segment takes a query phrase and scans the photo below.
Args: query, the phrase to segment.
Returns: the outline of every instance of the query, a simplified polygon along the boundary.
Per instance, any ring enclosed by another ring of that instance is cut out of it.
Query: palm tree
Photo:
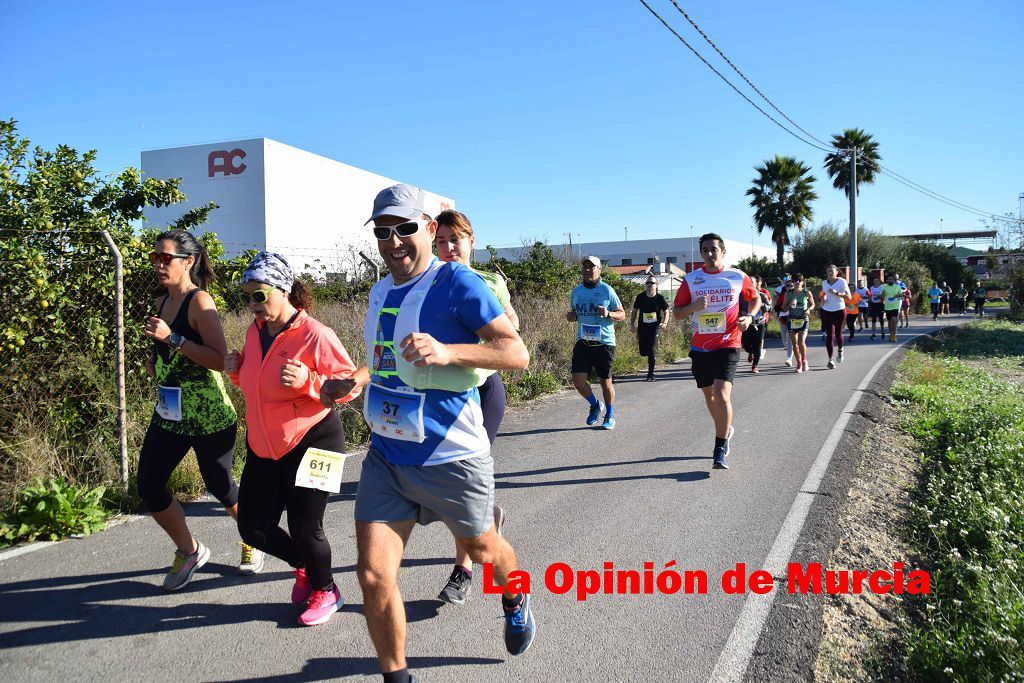
[[[851,180],[849,170],[849,150],[857,147],[857,174],[858,196],[860,185],[873,183],[876,175],[879,171],[879,162],[881,158],[878,154],[878,144],[871,135],[860,128],[844,129],[841,135],[833,135],[832,145],[843,151],[830,153],[825,157],[825,168],[836,189],[842,189],[848,198],[850,194]]]
[[[795,227],[802,230],[813,217],[811,203],[818,198],[812,186],[816,179],[810,175],[811,168],[793,157],[776,156],[772,159],[767,160],[760,166],[755,168],[759,175],[752,181],[754,185],[745,192],[752,197],[750,205],[755,208],[754,221],[759,235],[768,227],[772,232],[772,240],[776,245],[778,266],[783,268],[784,248],[790,244],[789,229]]]

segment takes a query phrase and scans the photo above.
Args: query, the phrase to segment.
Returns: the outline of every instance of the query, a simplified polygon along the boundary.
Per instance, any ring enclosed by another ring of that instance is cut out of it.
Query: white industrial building
[[[216,232],[230,256],[250,249],[275,251],[287,257],[297,271],[318,275],[355,273],[360,263],[359,250],[375,257],[377,248],[369,226],[363,225],[370,213],[374,196],[381,190],[400,181],[366,171],[266,138],[255,138],[141,152],[142,174],[155,178],[181,178],[180,189],[187,195],[187,203],[158,208],[148,206],[144,215],[147,226],[166,227],[188,210],[214,202],[219,205],[199,231]],[[456,205],[453,199],[427,192],[425,210],[431,216]]]
[[[629,266],[661,264],[667,265],[671,264],[687,273],[703,263],[699,250],[698,237],[689,237],[603,242],[589,242],[548,245],[557,253],[572,253],[581,259],[586,256],[598,256],[605,266]],[[753,255],[774,260],[776,256],[775,249],[758,246],[726,239],[726,264],[731,266],[743,259]],[[515,261],[529,251],[529,246],[496,249],[497,256]],[[477,249],[474,253],[474,260],[485,262],[489,260],[487,249]]]

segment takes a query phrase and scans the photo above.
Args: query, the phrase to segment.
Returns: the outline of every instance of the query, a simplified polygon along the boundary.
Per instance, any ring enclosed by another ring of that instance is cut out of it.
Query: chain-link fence
[[[18,489],[36,478],[55,477],[81,485],[108,484],[127,481],[124,440],[128,433],[120,397],[127,385],[119,379],[117,292],[118,261],[112,241],[101,232],[65,233],[51,232],[27,232],[0,253],[0,305],[6,316],[0,329],[4,361],[0,384],[0,499],[7,506]]]

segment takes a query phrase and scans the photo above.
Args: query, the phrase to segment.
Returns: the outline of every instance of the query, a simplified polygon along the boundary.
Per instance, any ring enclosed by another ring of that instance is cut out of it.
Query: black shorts
[[[691,349],[689,356],[691,360],[691,369],[697,384],[698,388],[712,386],[715,380],[733,382],[740,354],[738,349],[733,348],[702,352]]]
[[[896,319],[900,313],[900,309],[885,309],[886,320]]]
[[[581,339],[576,342],[572,355],[571,370],[572,374],[588,374],[593,369],[599,378],[604,379],[610,378],[615,355],[615,346],[603,344],[590,344]]]
[[[871,302],[869,308],[871,320],[880,322],[883,320],[884,306],[882,302]]]

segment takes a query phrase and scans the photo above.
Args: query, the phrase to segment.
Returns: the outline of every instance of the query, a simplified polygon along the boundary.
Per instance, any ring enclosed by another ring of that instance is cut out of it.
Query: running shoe
[[[759,374],[760,372],[759,368],[756,366],[752,366],[751,371],[751,372],[755,374]]]
[[[599,401],[590,407],[586,423],[588,426],[592,426],[596,424],[598,420],[603,407],[600,401]]]
[[[294,604],[299,604],[307,602],[310,598],[313,589],[308,579],[304,568],[298,568],[293,571],[295,577],[295,581],[293,585],[291,596],[291,602]]]
[[[727,431],[726,442],[723,455],[728,456],[731,452],[731,440],[735,433],[734,425],[730,425]]]
[[[804,372],[809,372],[810,370],[809,362],[805,359],[803,362],[803,366]]]
[[[876,336],[873,332],[870,337],[871,340],[873,340],[877,337]]]
[[[796,371],[797,373],[801,373],[804,371],[803,368],[802,362],[798,361],[796,365]]]
[[[897,337],[895,334],[890,336],[890,342],[895,342],[897,341]]]
[[[834,360],[830,357],[828,360],[827,364],[827,368],[829,369],[833,369],[835,368],[835,364]]]
[[[307,608],[300,616],[298,620],[301,625],[312,626],[325,623],[345,603],[336,584],[330,591],[316,590],[312,592]]]
[[[716,447],[713,456],[713,469],[729,469],[727,462],[727,451],[726,447]]]
[[[187,585],[191,580],[195,572],[209,560],[210,552],[208,548],[201,543],[197,541],[197,548],[194,553],[187,555],[178,550],[175,551],[174,560],[170,569],[163,582],[163,589],[169,591],[176,591]]]
[[[792,355],[788,356],[787,357],[785,361],[784,364],[787,367],[792,367],[793,365],[793,359]]]
[[[603,423],[601,427],[606,430],[611,430],[615,428],[616,423],[614,417],[610,416],[606,416]]]
[[[241,551],[241,557],[238,569],[238,573],[242,575],[252,575],[260,572],[264,565],[264,553],[250,545],[240,541]]]
[[[460,566],[454,567],[446,585],[438,595],[437,599],[443,602],[456,605],[464,605],[472,586],[472,577]]]
[[[496,503],[493,507],[494,524],[498,535],[502,537],[502,529],[506,515],[504,509]]]
[[[655,378],[653,373],[647,375],[646,380],[647,382],[655,381]]]
[[[506,623],[504,635],[506,648],[511,655],[518,655],[527,651],[534,640],[536,633],[536,624],[532,612],[530,594],[523,594],[523,599],[518,608],[511,611],[506,609],[504,614]]]
[[[842,364],[844,360],[844,350],[839,348],[837,358],[837,363]]]

